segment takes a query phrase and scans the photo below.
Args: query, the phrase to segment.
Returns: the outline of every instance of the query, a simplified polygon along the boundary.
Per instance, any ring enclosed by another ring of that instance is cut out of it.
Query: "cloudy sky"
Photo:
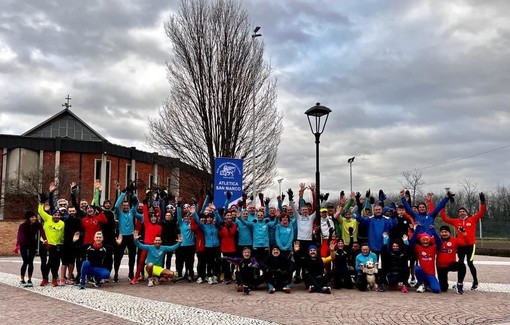
[[[460,189],[459,182],[467,180],[478,185],[479,190],[490,190],[510,182],[510,1],[376,1],[296,0],[290,1],[242,0],[254,26],[260,26],[265,49],[265,58],[271,62],[278,82],[278,108],[284,116],[284,130],[280,147],[278,169],[283,188],[313,181],[315,176],[315,145],[304,112],[318,101],[333,110],[321,140],[321,189],[334,193],[349,189],[349,157],[356,156],[353,166],[353,188],[360,191],[384,189],[391,193],[399,190],[402,171],[418,169],[422,172],[426,191],[441,192],[445,186]],[[21,134],[60,111],[68,93],[72,98],[72,111],[112,143],[153,151],[144,144],[147,118],[156,115],[168,93],[165,64],[169,59],[171,45],[164,34],[163,23],[177,9],[177,1],[73,1],[6,0],[0,3],[0,134]],[[277,193],[278,185],[276,181],[265,193]]]

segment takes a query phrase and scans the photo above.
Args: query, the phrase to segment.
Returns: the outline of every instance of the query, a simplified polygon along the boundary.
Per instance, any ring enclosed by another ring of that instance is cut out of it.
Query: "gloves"
[[[482,191],[479,195],[480,199],[480,201],[483,205],[485,202],[485,196],[483,192]]]
[[[13,251],[15,254],[19,254],[20,249],[20,245],[16,245]]]
[[[264,202],[266,206],[267,205],[269,204],[271,199],[268,197],[266,197]]]
[[[242,195],[242,200],[245,202],[247,199],[247,195],[244,191]]]
[[[232,192],[228,191],[227,193],[226,191],[226,199],[230,201],[232,197]]]
[[[71,187],[71,194],[77,195],[79,190],[78,187],[78,185],[75,185]]]
[[[349,227],[348,230],[350,236],[354,235],[353,234],[353,230],[354,231],[353,227]]]
[[[282,201],[284,201],[286,196],[284,193],[282,193],[281,198]]]
[[[293,196],[294,194],[291,188],[290,187],[287,191],[287,193],[289,198],[289,202],[293,201]]]
[[[253,202],[254,197],[253,196],[253,195],[254,194],[250,195],[249,199],[251,199],[249,200]]]
[[[325,193],[327,194],[324,194],[323,199],[324,201],[328,201],[329,195],[329,193]]]
[[[264,199],[264,194],[263,193],[259,193],[258,196],[260,201],[262,202]]]
[[[384,201],[388,198],[387,197],[381,188],[379,191],[379,201],[383,202]]]
[[[344,191],[342,190],[340,193],[340,198],[343,198],[345,195]]]
[[[365,197],[368,198],[369,198],[371,193],[370,189],[367,191],[366,192]]]
[[[48,199],[47,195],[44,193],[39,193],[40,204],[41,203],[43,203],[47,201]]]
[[[134,182],[130,182],[130,184],[129,184],[127,189],[128,191],[129,192],[134,193],[136,191],[136,187]]]
[[[374,204],[375,202],[375,198],[372,196],[370,196],[369,200],[370,204]]]
[[[455,202],[454,195],[455,197],[455,194],[449,191],[447,193],[447,197],[448,197],[450,202],[453,203]]]

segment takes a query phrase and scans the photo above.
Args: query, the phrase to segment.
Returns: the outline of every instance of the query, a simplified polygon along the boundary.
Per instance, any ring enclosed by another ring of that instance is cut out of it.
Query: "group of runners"
[[[397,290],[406,293],[413,287],[418,292],[430,291],[436,293],[448,291],[448,272],[457,272],[455,291],[463,295],[467,263],[473,279],[471,290],[477,290],[478,278],[474,263],[476,225],[486,210],[485,195],[480,193],[480,210],[470,216],[465,208],[458,209],[458,217],[446,216],[445,207],[455,197],[450,191],[438,202],[434,202],[432,194],[427,194],[426,201],[413,205],[408,191],[402,190],[400,202],[388,202],[385,191],[345,194],[342,190],[337,205],[328,204],[327,197],[316,195],[314,185],[300,184],[296,199],[292,189],[277,197],[274,205],[263,194],[249,199],[245,194],[238,202],[230,202],[232,194],[226,193],[227,200],[222,207],[214,207],[212,194],[187,202],[171,197],[165,189],[148,190],[140,196],[133,183],[118,193],[114,205],[107,199],[101,204],[102,183],[96,181],[94,196],[91,202],[78,199],[78,186],[72,182],[70,194],[71,204],[64,198],[55,198],[56,184],[51,183],[46,193],[41,193],[37,214],[31,211],[25,212],[25,222],[19,226],[15,253],[21,253],[22,260],[20,286],[32,287],[33,263],[37,251],[41,259],[42,286],[76,285],[82,290],[89,284],[98,287],[105,282],[119,282],[119,267],[127,249],[128,261],[128,279],[132,286],[144,281],[150,288],[161,281],[184,282],[237,284],[236,290],[245,294],[258,287],[265,288],[270,295],[276,291],[291,293],[301,281],[308,292],[331,293],[332,289]],[[445,224],[436,231],[435,220],[439,214]],[[304,202],[305,190],[311,190],[312,202]],[[315,211],[316,199],[320,200],[320,211]],[[172,267],[173,254],[176,264]]]

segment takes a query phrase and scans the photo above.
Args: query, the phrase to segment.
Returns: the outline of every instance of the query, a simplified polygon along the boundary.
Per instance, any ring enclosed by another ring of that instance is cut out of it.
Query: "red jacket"
[[[161,236],[162,232],[162,228],[160,224],[156,223],[154,224],[150,222],[147,205],[145,204],[143,205],[144,227],[144,244],[149,245],[154,244],[154,240],[156,236]],[[156,219],[159,220],[159,218]]]
[[[440,250],[437,254],[436,263],[438,268],[446,268],[457,261],[457,256],[458,239],[453,237],[449,237],[448,239],[442,239],[442,245]]]
[[[190,222],[190,226],[191,230],[195,233],[195,246],[196,252],[204,252],[205,250],[205,237],[203,232],[195,221],[193,217]]]
[[[426,247],[422,246],[421,243],[417,243],[415,247],[416,256],[420,266],[425,274],[430,275],[435,275],[435,270],[436,248],[434,238],[431,238],[430,244]]]
[[[237,224],[233,223],[231,223],[227,228],[226,224],[222,226],[218,234],[220,241],[221,252],[224,253],[235,253],[236,251],[236,240],[237,228]]]
[[[81,220],[81,226],[84,232],[83,244],[92,244],[94,241],[94,237],[96,232],[101,231],[102,225],[107,223],[108,221],[106,217],[103,212],[102,212],[97,215],[90,216],[86,215]]]
[[[443,221],[452,225],[457,228],[462,227],[465,229],[465,233],[458,232],[458,246],[468,246],[476,244],[476,227],[479,220],[486,212],[486,204],[482,203],[478,212],[474,216],[469,216],[463,220],[459,218],[451,218],[447,216],[445,210],[441,210],[441,216]]]

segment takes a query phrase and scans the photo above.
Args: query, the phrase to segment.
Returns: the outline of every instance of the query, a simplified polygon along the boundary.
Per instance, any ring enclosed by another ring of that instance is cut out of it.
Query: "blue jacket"
[[[242,219],[242,216],[239,216],[235,221],[238,227],[238,245],[241,246],[252,246],[253,242],[252,229],[247,226],[246,224],[241,222],[240,219]]]
[[[371,251],[381,252],[383,247],[383,238],[382,234],[385,232],[388,233],[390,228],[391,228],[397,224],[396,220],[393,218],[389,218],[385,216],[381,215],[380,217],[373,216],[367,217],[361,217],[357,215],[356,219],[359,223],[368,227],[368,243]]]
[[[279,223],[275,228],[276,242],[280,249],[283,250],[288,251],[292,251],[293,249],[293,244],[295,236],[295,221],[290,221],[288,225],[289,226],[283,226],[283,225]]]
[[[419,223],[423,226],[419,233],[426,232],[432,235],[436,233],[435,228],[432,228],[429,226],[434,225],[435,218],[440,211],[445,207],[449,199],[446,197],[444,197],[431,213],[418,213],[414,211],[405,198],[401,199],[403,205],[404,205],[406,212],[414,218],[415,223]]]
[[[191,230],[191,226],[190,222],[185,222],[182,218],[181,212],[181,208],[177,206],[177,212],[176,210],[178,224],[182,238],[181,246],[195,246],[195,235],[193,231]]]
[[[143,214],[137,213],[138,204],[134,205],[128,212],[123,212],[121,209],[121,205],[124,200],[126,193],[122,191],[115,204],[115,213],[117,216],[119,223],[119,233],[123,235],[132,235],[134,231],[134,218],[136,218],[143,223]]]
[[[275,225],[277,221],[276,219],[272,221],[268,219],[264,219],[260,221],[259,220],[255,220],[251,222],[248,222],[241,218],[240,221],[247,226],[252,229],[253,235],[253,248],[259,248],[263,247],[264,248],[269,247],[269,228]]]
[[[217,211],[215,211],[214,214],[215,218],[214,223],[209,224],[205,224],[200,221],[198,214],[194,213],[193,216],[196,222],[204,233],[205,243],[205,247],[208,248],[215,247],[219,247],[220,243],[218,235],[221,219]]]

